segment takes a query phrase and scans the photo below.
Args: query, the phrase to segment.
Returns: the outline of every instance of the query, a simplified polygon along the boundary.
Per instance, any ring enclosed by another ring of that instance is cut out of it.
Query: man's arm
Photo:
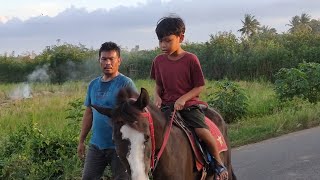
[[[87,107],[85,110],[83,117],[82,124],[81,132],[80,134],[78,148],[78,154],[79,158],[84,158],[85,152],[85,147],[84,142],[90,130],[91,130],[93,117],[92,116],[92,111],[90,107]]]
[[[182,96],[178,99],[177,100],[174,105],[176,110],[181,110],[183,109],[186,102],[191,99],[197,96],[199,96],[202,91],[203,91],[204,87],[205,86],[198,86],[200,87],[196,87],[191,90],[187,93]]]

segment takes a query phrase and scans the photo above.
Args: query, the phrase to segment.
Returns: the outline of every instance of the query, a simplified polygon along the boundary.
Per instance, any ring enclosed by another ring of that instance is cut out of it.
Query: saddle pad
[[[221,132],[218,128],[211,120],[206,117],[205,118],[205,122],[209,128],[209,129],[211,133],[215,138],[218,149],[219,154],[220,153],[228,150],[228,148],[226,144],[225,140]]]

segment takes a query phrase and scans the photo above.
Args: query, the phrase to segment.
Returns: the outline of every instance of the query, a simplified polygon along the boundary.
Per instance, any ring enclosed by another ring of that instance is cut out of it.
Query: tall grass
[[[15,130],[18,126],[23,124],[30,120],[38,124],[40,128],[44,130],[44,132],[49,129],[56,131],[61,130],[67,123],[65,119],[67,115],[68,102],[72,101],[76,99],[84,99],[85,94],[86,90],[86,83],[80,82],[73,83],[67,83],[62,85],[44,84],[32,84],[30,85],[32,92],[32,98],[13,100],[10,99],[9,95],[14,89],[18,87],[16,84],[12,84],[2,85],[0,87],[1,94],[5,95],[1,97],[0,106],[0,127],[3,131],[0,131],[0,135],[6,134]]]

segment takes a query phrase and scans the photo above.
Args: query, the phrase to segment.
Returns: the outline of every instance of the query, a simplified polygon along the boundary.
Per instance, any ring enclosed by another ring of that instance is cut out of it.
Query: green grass
[[[238,82],[238,83],[245,91],[248,97],[248,112],[247,116],[251,117],[252,116],[256,116],[254,117],[267,115],[272,113],[274,108],[275,108],[279,105],[279,101],[277,99],[274,91],[273,90],[273,86],[271,83],[263,82],[250,82],[240,81],[242,82]]]
[[[245,118],[240,120],[236,123],[229,126],[229,134],[231,141],[232,146],[235,147],[264,140],[273,137],[300,130],[320,125],[320,104],[311,104],[304,101],[298,100],[295,104],[285,107],[281,110],[273,112],[274,114],[267,115],[260,117],[255,117]]]
[[[26,99],[10,100],[10,92],[17,88],[19,85],[14,84],[2,85],[0,87],[0,93],[6,95],[1,98],[0,105],[0,127],[3,131],[0,131],[0,135],[6,134],[15,130],[18,126],[23,124],[29,120],[31,120],[39,125],[39,128],[46,130],[51,129],[57,131],[61,130],[67,123],[66,119],[67,115],[68,103],[78,98],[83,99],[85,95],[86,89],[86,83],[76,82],[78,83],[69,83],[61,85],[43,84],[31,84],[32,94],[33,97]]]

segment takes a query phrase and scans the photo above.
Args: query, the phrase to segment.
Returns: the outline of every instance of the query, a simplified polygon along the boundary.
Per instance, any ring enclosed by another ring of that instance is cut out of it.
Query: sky
[[[277,29],[278,33],[284,32],[289,29],[289,21],[293,16],[305,13],[309,14],[313,19],[320,19],[320,0],[267,0],[263,1],[251,0],[226,0],[222,1],[208,0],[49,0],[0,0],[0,54],[15,52],[15,54],[22,54],[26,52],[33,52],[40,53],[46,46],[55,45],[60,39],[60,43],[82,44],[89,48],[98,49],[103,42],[112,41],[129,50],[139,45],[140,49],[152,49],[158,46],[158,41],[154,30],[157,22],[161,17],[169,15],[173,13],[179,15],[184,19],[186,26],[186,30],[185,39],[190,42],[205,42],[210,39],[210,35],[225,31],[233,33],[240,37],[240,34],[236,31],[242,27],[241,21],[245,14],[249,14],[254,15],[261,25],[272,27]]]

